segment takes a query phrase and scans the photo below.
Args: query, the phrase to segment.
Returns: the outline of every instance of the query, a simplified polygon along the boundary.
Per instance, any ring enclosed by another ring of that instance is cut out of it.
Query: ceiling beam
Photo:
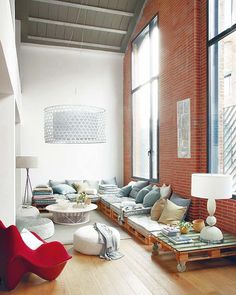
[[[135,14],[134,13],[112,9],[104,8],[95,6],[69,2],[54,0],[33,0],[31,1],[44,3],[58,5],[62,6],[71,7],[79,9],[83,9],[106,13],[112,14],[126,16],[131,17]]]
[[[124,35],[128,32],[124,30],[123,30],[107,28],[103,27],[86,25],[74,23],[67,22],[57,21],[46,19],[39,18],[35,17],[29,17],[28,20],[32,22],[36,22],[48,24],[52,24],[62,26],[68,27],[79,28],[83,29],[100,31],[112,33],[122,34]]]
[[[120,47],[116,46],[107,45],[103,44],[93,43],[84,42],[74,41],[62,39],[51,38],[34,36],[30,35],[28,35],[28,40],[42,41],[46,42],[61,43],[67,44],[70,45],[74,45],[83,47],[83,46],[87,47],[91,47],[103,49],[108,49],[113,50],[120,51]]]
[[[140,0],[139,2],[138,0],[135,9],[134,16],[131,20],[128,27],[128,31],[126,35],[123,38],[121,46],[121,51],[124,52],[125,52],[126,49],[129,41],[131,37],[133,32],[135,31],[135,27],[138,21],[142,14],[142,10],[145,6],[145,3],[148,1],[146,0]]]

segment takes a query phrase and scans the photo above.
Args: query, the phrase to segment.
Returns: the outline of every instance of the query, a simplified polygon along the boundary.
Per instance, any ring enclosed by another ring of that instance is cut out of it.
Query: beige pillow
[[[161,223],[173,225],[178,224],[179,221],[181,221],[186,211],[187,207],[178,206],[169,200],[167,199],[162,213],[158,221],[159,222]]]
[[[170,195],[171,197],[171,192],[172,192],[170,184],[169,186],[166,186],[164,183],[160,189],[161,198],[169,199]]]
[[[157,221],[160,217],[164,208],[164,207],[166,203],[166,199],[158,199],[160,200],[156,201],[151,210],[151,219]]]
[[[89,188],[89,187],[88,183],[76,182],[77,183],[73,183],[73,187],[76,189],[77,193],[81,193],[86,191],[85,190]]]

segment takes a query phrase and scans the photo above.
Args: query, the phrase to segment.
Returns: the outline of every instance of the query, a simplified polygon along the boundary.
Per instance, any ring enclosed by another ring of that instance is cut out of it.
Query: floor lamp
[[[21,169],[25,168],[26,170],[26,181],[24,195],[23,202],[23,206],[26,206],[30,204],[30,199],[32,196],[32,187],[29,173],[29,169],[32,168],[37,168],[38,166],[38,161],[37,157],[29,156],[17,156],[16,159],[16,168],[21,168]]]

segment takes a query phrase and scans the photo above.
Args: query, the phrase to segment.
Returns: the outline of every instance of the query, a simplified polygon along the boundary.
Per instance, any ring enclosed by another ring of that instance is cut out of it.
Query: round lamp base
[[[215,226],[207,226],[203,228],[200,233],[200,240],[203,242],[215,244],[222,243],[224,239],[221,230]]]

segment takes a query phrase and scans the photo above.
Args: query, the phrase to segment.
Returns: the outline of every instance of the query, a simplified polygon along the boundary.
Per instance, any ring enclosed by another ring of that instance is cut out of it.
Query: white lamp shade
[[[29,156],[17,156],[16,159],[16,168],[37,168],[38,166],[38,159],[37,157]]]
[[[210,199],[208,198],[219,199],[227,199],[232,198],[232,176],[228,175],[220,174],[196,173],[198,174],[192,174],[191,189],[191,195],[195,197],[201,198],[205,198]]]

